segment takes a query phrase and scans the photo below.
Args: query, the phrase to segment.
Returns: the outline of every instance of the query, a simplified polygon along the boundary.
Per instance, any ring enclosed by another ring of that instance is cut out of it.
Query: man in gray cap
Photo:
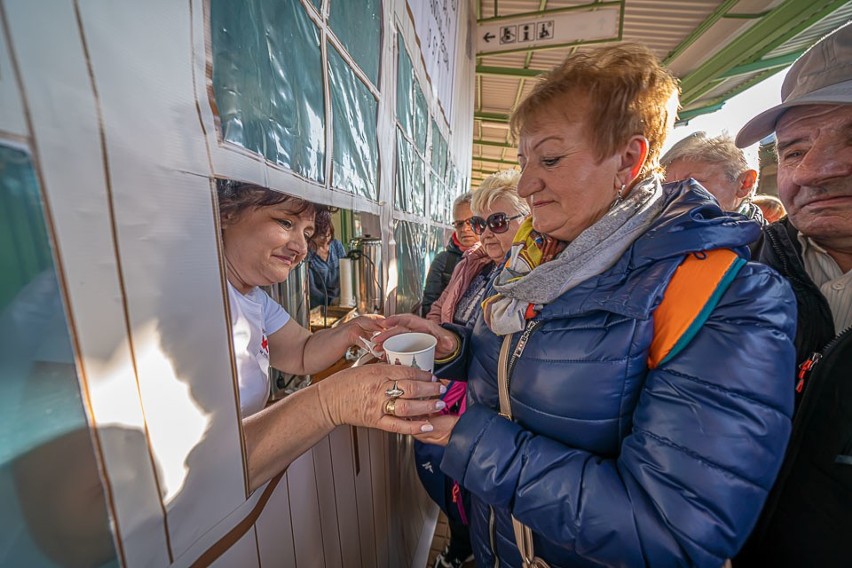
[[[766,227],[753,252],[755,259],[772,266],[789,279],[797,297],[798,325],[796,341],[799,372],[791,384],[797,391],[797,407],[790,444],[777,481],[767,501],[762,516],[735,566],[852,566],[852,25],[847,24],[816,44],[793,64],[782,86],[782,103],[754,117],[739,133],[735,143],[743,148],[775,132],[777,141],[779,194],[789,216]]]

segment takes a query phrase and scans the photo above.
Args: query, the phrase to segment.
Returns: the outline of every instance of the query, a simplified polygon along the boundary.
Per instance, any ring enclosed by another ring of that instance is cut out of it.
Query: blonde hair
[[[481,215],[485,210],[490,208],[499,199],[505,199],[511,203],[515,213],[529,214],[529,207],[526,201],[518,195],[517,188],[521,173],[515,170],[511,169],[496,172],[485,178],[473,193],[471,208],[474,214]]]
[[[560,65],[551,70],[514,111],[510,120],[511,133],[517,138],[529,124],[546,112],[554,112],[554,103],[570,104],[569,95],[585,97],[588,107],[585,123],[586,132],[599,160],[615,154],[635,135],[643,135],[649,142],[648,156],[639,175],[640,179],[659,171],[659,156],[668,134],[673,128],[678,106],[679,88],[677,79],[661,66],[657,58],[647,47],[632,42],[570,54]]]
[[[733,137],[725,133],[712,138],[707,136],[706,132],[700,131],[688,136],[674,145],[661,159],[661,164],[665,169],[677,160],[702,162],[721,165],[725,173],[731,181],[736,181],[742,173],[750,169],[749,165],[743,151],[735,145]]]

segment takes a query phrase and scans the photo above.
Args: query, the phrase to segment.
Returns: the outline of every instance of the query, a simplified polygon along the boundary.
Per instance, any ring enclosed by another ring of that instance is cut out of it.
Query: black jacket
[[[852,328],[836,333],[828,304],[805,270],[796,229],[785,219],[765,228],[761,239],[752,247],[754,259],[772,266],[790,281],[797,298],[798,326],[796,338],[797,360],[800,366],[810,359],[818,359],[809,372],[800,370],[789,386],[803,390],[798,396],[791,439],[781,471],[757,525],[743,551],[735,560],[734,567],[761,566],[792,567],[813,566],[828,567],[852,565],[850,542],[852,538]]]
[[[453,240],[450,240],[445,250],[437,254],[431,265],[426,279],[421,306],[421,316],[425,317],[429,312],[433,303],[438,299],[450,281],[453,272],[462,255],[462,250],[457,246]]]

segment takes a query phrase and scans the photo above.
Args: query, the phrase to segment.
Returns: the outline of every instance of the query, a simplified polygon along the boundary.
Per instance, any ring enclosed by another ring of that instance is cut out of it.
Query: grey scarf
[[[497,278],[494,288],[502,297],[492,302],[489,326],[496,335],[505,335],[521,331],[525,325],[525,315],[529,304],[533,304],[537,311],[569,290],[612,267],[636,239],[646,231],[663,209],[662,189],[658,178],[654,175],[635,186],[625,199],[614,207],[595,223],[586,229],[575,239],[553,260],[537,267],[519,277],[518,269],[522,267],[512,262],[517,257],[514,245],[509,264]]]

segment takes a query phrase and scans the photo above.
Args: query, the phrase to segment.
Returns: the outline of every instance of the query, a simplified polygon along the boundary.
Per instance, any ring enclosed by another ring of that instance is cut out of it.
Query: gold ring
[[[387,400],[384,404],[384,413],[388,415],[395,416],[395,406],[396,398],[392,398]]]
[[[386,390],[386,395],[390,398],[397,398],[405,394],[404,390],[398,387],[397,381],[393,381],[393,387]]]

